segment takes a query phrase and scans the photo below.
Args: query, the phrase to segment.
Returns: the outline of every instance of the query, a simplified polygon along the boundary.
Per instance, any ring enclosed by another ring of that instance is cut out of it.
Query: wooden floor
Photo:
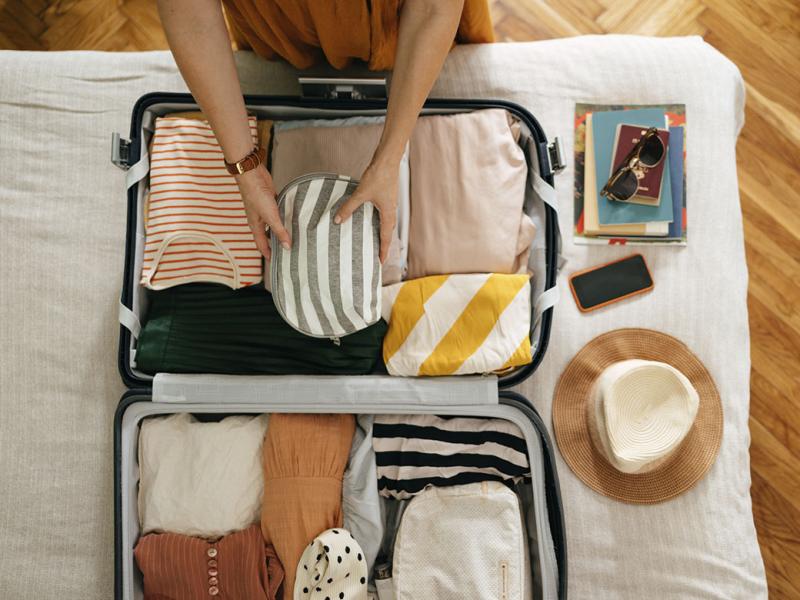
[[[750,425],[754,512],[772,598],[800,598],[800,192],[800,1],[790,0],[492,0],[492,7],[498,39],[502,41],[536,40],[592,33],[616,32],[666,36],[698,34],[734,61],[740,68],[747,83],[746,124],[738,144],[738,165],[748,264],[750,272],[749,295],[752,364]],[[167,48],[153,0],[0,0],[0,48],[48,50],[90,49],[105,50],[145,50]]]

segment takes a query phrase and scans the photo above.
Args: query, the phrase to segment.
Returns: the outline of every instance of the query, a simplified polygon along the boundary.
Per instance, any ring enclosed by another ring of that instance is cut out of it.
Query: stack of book
[[[577,104],[575,124],[575,242],[587,244],[673,244],[684,245],[686,241],[685,105],[616,106]],[[623,203],[601,195],[601,191],[613,173],[619,168],[644,132],[651,127],[657,128],[666,153],[657,165],[639,170],[638,188],[634,196]]]

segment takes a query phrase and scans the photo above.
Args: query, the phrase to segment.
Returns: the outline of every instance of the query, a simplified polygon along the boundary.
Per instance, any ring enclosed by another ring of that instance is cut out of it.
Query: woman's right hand
[[[284,226],[280,216],[276,200],[276,194],[272,177],[262,163],[253,169],[235,177],[243,199],[247,219],[258,248],[268,261],[271,256],[271,248],[267,229],[273,230],[284,249],[288,250],[291,245],[291,236]]]

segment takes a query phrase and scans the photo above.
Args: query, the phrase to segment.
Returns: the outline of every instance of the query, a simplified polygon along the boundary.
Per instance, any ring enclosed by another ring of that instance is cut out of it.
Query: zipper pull
[[[337,346],[341,346],[341,339],[337,336],[335,336],[330,338],[333,343]]]
[[[375,579],[378,580],[388,579],[392,577],[392,573],[391,566],[387,563],[383,563],[375,566]]]

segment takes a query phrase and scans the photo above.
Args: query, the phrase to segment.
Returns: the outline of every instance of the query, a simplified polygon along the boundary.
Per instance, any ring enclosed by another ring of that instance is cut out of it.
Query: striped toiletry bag
[[[366,329],[381,319],[381,266],[379,258],[379,225],[378,212],[371,203],[364,203],[355,210],[351,218],[339,225],[334,222],[335,214],[356,189],[358,183],[346,176],[324,173],[313,173],[298,177],[285,186],[277,198],[279,213],[294,242],[290,249],[283,248],[272,231],[272,253],[270,267],[271,290],[276,307],[286,323],[307,336],[331,338],[338,344],[341,337]]]

